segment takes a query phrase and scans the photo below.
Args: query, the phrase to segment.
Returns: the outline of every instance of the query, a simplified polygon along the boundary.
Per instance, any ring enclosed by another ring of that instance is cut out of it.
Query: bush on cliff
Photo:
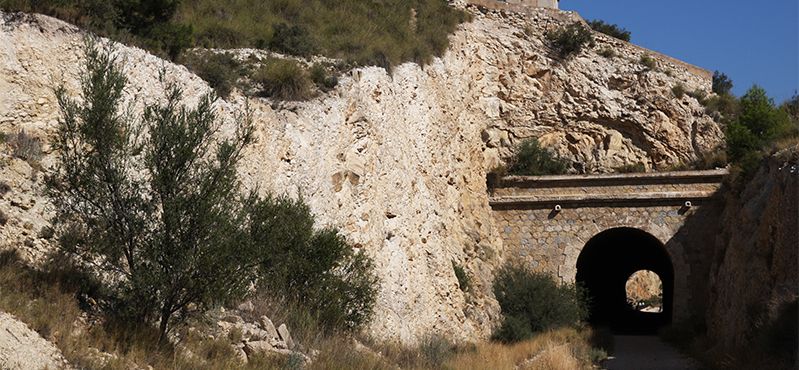
[[[566,173],[566,164],[554,157],[554,155],[546,149],[542,147],[536,138],[532,138],[521,143],[516,149],[515,155],[509,160],[508,167],[508,173],[514,175],[520,175],[524,176],[531,175],[553,175]]]
[[[547,274],[534,272],[520,265],[507,264],[497,272],[493,287],[494,293],[505,317],[501,327],[494,333],[494,339],[505,342],[515,342],[529,338],[534,333],[560,327],[572,326],[587,318],[589,302],[584,289],[580,286],[575,284],[558,284],[553,277]]]
[[[606,23],[602,20],[598,20],[594,19],[594,20],[588,22],[589,26],[594,30],[601,33],[605,34],[618,39],[629,42],[632,33],[624,28],[620,27],[616,24],[612,24]]]
[[[548,33],[546,37],[552,43],[554,47],[558,49],[561,56],[565,58],[579,53],[586,45],[593,46],[594,43],[591,29],[587,27],[580,22],[574,22],[565,27],[557,29]]]

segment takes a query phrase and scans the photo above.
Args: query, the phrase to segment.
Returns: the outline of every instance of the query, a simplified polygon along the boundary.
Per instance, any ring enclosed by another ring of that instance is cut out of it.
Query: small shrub
[[[634,163],[621,166],[613,168],[616,173],[641,173],[646,172],[646,167],[644,163],[638,162],[639,163]]]
[[[1,210],[0,211],[0,226],[5,226],[7,223],[9,219],[7,215]]]
[[[7,139],[7,143],[11,145],[12,149],[12,156],[26,160],[38,160],[42,155],[42,144],[40,139],[27,133],[27,132],[23,129],[15,133],[8,135]]]
[[[707,99],[705,91],[702,90],[697,88],[692,92],[689,93],[689,95],[696,99],[698,102],[704,106],[707,106]]]
[[[186,65],[205,81],[223,98],[227,98],[235,85],[238,78],[242,72],[241,63],[227,53],[215,53],[210,52],[199,54],[193,54],[187,57],[187,61]]]
[[[463,267],[458,264],[452,259],[452,262],[453,269],[458,281],[460,289],[464,292],[468,291],[470,288],[471,280],[465,271]]]
[[[301,100],[308,99],[311,95],[311,89],[312,83],[307,71],[300,66],[296,61],[274,58],[266,61],[264,65],[257,71],[253,77],[253,81],[261,86],[261,91],[263,95],[275,98],[281,100]]]
[[[533,336],[533,334],[529,321],[525,317],[517,318],[514,316],[506,316],[502,322],[500,327],[493,333],[492,338],[494,340],[506,343],[514,343],[529,339]]]
[[[539,332],[560,327],[573,326],[588,317],[588,311],[589,301],[583,288],[575,284],[566,284],[558,285],[551,275],[533,272],[520,265],[508,264],[499,269],[496,275],[493,288],[498,302],[506,319],[494,337],[503,341],[512,341],[520,335],[526,334],[526,330],[520,328],[525,322],[531,333]],[[509,321],[511,317],[515,319]]]
[[[6,138],[6,133],[4,131],[0,131],[0,144],[4,143]]]
[[[0,198],[2,197],[11,190],[11,186],[5,181],[0,180]]]
[[[566,165],[547,150],[541,147],[537,139],[534,138],[523,142],[517,147],[514,157],[509,161],[508,172],[513,175],[532,175],[563,174],[566,172]]]
[[[379,285],[379,281],[372,271],[372,260],[362,252],[355,252],[335,229],[314,230],[314,217],[302,198],[295,200],[285,196],[278,197],[268,196],[253,202],[248,202],[246,212],[250,217],[247,227],[249,240],[258,246],[258,254],[253,256],[253,260],[260,260],[260,275],[259,286],[267,291],[284,293],[304,309],[308,316],[302,320],[313,326],[317,323],[324,328],[339,330],[353,330],[362,327],[371,317]]]
[[[563,28],[551,32],[547,34],[547,39],[559,50],[562,57],[568,57],[572,55],[577,54],[587,45],[591,46],[594,43],[592,34],[590,29],[579,22],[574,22]]]
[[[334,88],[337,84],[338,80],[336,76],[328,76],[328,72],[324,65],[320,63],[315,63],[312,67],[310,71],[310,77],[313,82],[318,86],[328,89]]]
[[[631,32],[626,30],[625,28],[622,28],[615,24],[610,24],[606,23],[602,20],[597,20],[595,19],[587,23],[594,30],[618,39],[629,42],[630,40]]]
[[[685,92],[685,90],[684,86],[682,82],[678,82],[672,87],[672,91],[677,98],[680,99],[684,96]]]
[[[282,22],[273,25],[274,35],[269,47],[274,50],[284,53],[307,57],[317,53],[318,49],[317,43],[313,38],[307,26],[300,24],[289,24]]]
[[[613,49],[609,47],[604,47],[606,48],[600,49],[597,53],[601,56],[602,56],[606,58],[613,58],[617,56],[617,54],[614,49]]]
[[[650,69],[652,69],[656,68],[656,62],[652,57],[647,54],[642,54],[639,59],[639,63]]]

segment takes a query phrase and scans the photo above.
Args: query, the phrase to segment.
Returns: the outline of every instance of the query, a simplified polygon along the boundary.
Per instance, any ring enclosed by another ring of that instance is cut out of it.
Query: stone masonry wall
[[[521,261],[530,268],[559,277],[564,282],[571,282],[575,280],[577,260],[583,248],[591,238],[603,231],[615,228],[626,227],[642,230],[654,236],[663,244],[671,257],[675,275],[674,320],[678,322],[706,308],[707,284],[709,269],[719,216],[722,209],[720,194],[722,171],[690,172],[620,175],[509,177],[503,178],[500,186],[493,189],[490,202],[506,248],[506,261]],[[690,207],[685,207],[686,201],[692,202]],[[560,211],[555,210],[556,205],[561,207]]]

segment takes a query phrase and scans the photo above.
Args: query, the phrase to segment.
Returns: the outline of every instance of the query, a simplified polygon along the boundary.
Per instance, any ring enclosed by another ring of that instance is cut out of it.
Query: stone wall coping
[[[639,183],[672,181],[676,183],[687,180],[704,180],[708,182],[721,182],[723,177],[729,174],[728,169],[717,169],[715,170],[691,171],[682,171],[662,172],[597,174],[561,175],[529,176],[505,176],[501,178],[501,187],[517,187],[521,185],[539,184],[544,185],[550,185],[546,183],[568,183],[569,186],[581,186],[587,183],[611,181],[618,182],[623,182],[627,185],[631,185]]]
[[[588,203],[628,203],[649,202],[661,200],[686,201],[694,200],[717,199],[722,198],[722,193],[715,191],[686,191],[682,192],[659,192],[637,193],[611,194],[578,194],[556,195],[526,196],[512,196],[490,197],[489,202],[490,206],[513,205],[571,203],[583,202]]]

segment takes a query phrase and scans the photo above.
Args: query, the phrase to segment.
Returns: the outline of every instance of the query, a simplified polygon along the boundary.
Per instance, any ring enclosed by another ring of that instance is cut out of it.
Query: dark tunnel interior
[[[661,242],[653,236],[643,231],[632,228],[616,228],[599,233],[587,242],[577,261],[576,281],[583,284],[592,300],[589,322],[593,325],[608,326],[615,334],[655,335],[659,327],[671,324],[673,305],[674,281],[674,272],[670,256]],[[659,276],[663,285],[663,297],[661,313],[648,313],[636,311],[627,304],[625,286],[629,277],[638,270],[651,270]]]

